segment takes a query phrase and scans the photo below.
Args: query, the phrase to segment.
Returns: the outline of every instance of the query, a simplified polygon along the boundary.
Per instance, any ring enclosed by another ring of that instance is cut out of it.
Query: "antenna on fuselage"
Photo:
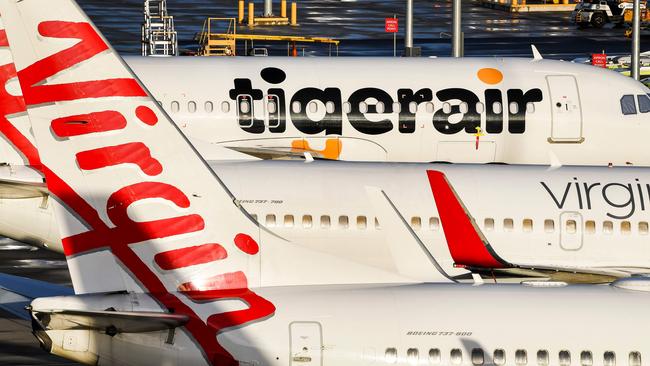
[[[531,44],[531,47],[533,55],[533,60],[542,60],[543,58],[543,57],[539,51],[534,44]]]

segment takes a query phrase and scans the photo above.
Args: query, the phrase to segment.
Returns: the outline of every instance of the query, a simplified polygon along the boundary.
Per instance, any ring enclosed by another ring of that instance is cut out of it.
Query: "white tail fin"
[[[36,168],[41,167],[37,151],[34,144],[33,137],[29,131],[30,125],[17,77],[12,55],[9,48],[9,44],[2,20],[0,18],[0,164],[22,164],[31,165]]]
[[[217,341],[216,335],[223,329],[272,315],[276,308],[247,288],[259,284],[259,248],[253,237],[258,235],[258,227],[241,213],[230,196],[196,153],[74,2],[67,0],[35,0],[27,1],[1,0],[0,6],[33,130],[43,162],[48,188],[69,211],[57,209],[57,215],[75,289],[78,293],[119,290],[144,291],[150,293],[165,307],[190,317],[187,329],[201,346],[212,363],[234,364],[234,360]],[[245,310],[213,314],[214,309],[199,303],[234,298],[245,304]],[[218,260],[219,266],[206,266]]]

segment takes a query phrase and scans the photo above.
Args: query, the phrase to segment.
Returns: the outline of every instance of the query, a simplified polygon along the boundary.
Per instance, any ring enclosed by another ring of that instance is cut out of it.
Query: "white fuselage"
[[[311,366],[407,365],[543,365],[578,364],[590,361],[595,365],[619,364],[635,366],[638,357],[645,358],[650,351],[644,332],[650,325],[647,312],[650,300],[648,291],[632,291],[609,286],[575,286],[552,288],[537,288],[519,285],[457,285],[421,284],[417,285],[333,286],[311,286],[260,288],[254,291],[269,301],[275,309],[271,316],[231,329],[224,329],[217,337],[217,341],[230,355],[215,364],[226,364],[229,357],[244,365]],[[168,332],[121,334],[111,337],[100,332],[73,330],[47,331],[53,353],[77,360],[99,359],[103,365],[205,365],[204,353],[217,361],[211,350],[201,350],[185,329],[178,329],[170,339]],[[30,310],[36,314],[57,309],[102,310],[109,306],[118,311],[162,311],[150,297],[142,295],[98,295],[36,299]],[[227,316],[232,309],[242,307],[233,301],[213,301],[208,314]]]
[[[390,271],[395,269],[392,245],[395,240],[406,248],[419,239],[449,275],[456,275],[466,272],[456,267],[445,236],[440,216],[427,175],[428,170],[442,171],[497,255],[510,263],[528,268],[596,269],[620,273],[647,272],[650,254],[647,243],[650,236],[650,172],[647,168],[627,167],[616,168],[574,167],[551,168],[539,166],[351,163],[318,161],[308,164],[300,162],[261,161],[257,162],[212,162],[211,166],[246,210],[267,229],[259,235],[273,234],[305,247]],[[0,200],[0,210],[6,213],[0,223],[0,234],[37,244],[47,243],[50,249],[62,251],[50,207],[41,198]],[[378,187],[386,193],[417,237],[391,235],[382,224],[389,220],[372,204],[367,187]]]
[[[641,149],[650,130],[646,94],[650,91],[641,84],[611,71],[565,62],[544,60],[482,58],[450,59],[325,59],[249,58],[223,59],[186,57],[167,59],[133,57],[125,60],[186,135],[195,141],[257,152],[311,151],[315,155],[333,159],[374,161],[445,162],[546,164],[557,161],[572,165],[650,165],[650,161]],[[481,129],[477,148],[476,126]]]

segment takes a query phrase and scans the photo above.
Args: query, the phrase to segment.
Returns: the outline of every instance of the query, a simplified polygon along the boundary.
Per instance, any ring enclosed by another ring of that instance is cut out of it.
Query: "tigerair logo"
[[[123,142],[129,138],[125,133],[128,128],[156,129],[159,118],[142,87],[132,77],[50,84],[46,81],[53,76],[66,72],[106,51],[108,47],[90,24],[59,21],[43,21],[38,26],[38,34],[46,41],[55,37],[57,44],[76,40],[72,46],[36,62],[18,73],[27,106],[56,108],[66,101],[75,101],[76,110],[84,111],[83,114],[61,116],[52,120],[49,127],[53,138],[63,151],[68,141],[79,138],[92,144],[94,148],[76,152],[70,166],[76,164],[80,171],[107,174],[106,182],[114,182],[116,186],[108,196],[103,215],[53,171],[43,166],[50,191],[84,222],[88,230],[62,239],[66,255],[79,257],[96,250],[109,249],[148,292],[170,311],[190,316],[190,320],[185,327],[203,350],[209,362],[215,365],[237,365],[238,363],[218,341],[216,336],[222,331],[271,316],[275,311],[274,305],[249,289],[246,275],[240,270],[217,274],[199,281],[180,283],[175,291],[169,291],[160,276],[136,254],[134,247],[149,240],[170,238],[184,235],[186,246],[159,253],[153,258],[158,271],[174,271],[194,265],[227,260],[235,249],[251,256],[258,255],[259,245],[247,234],[239,233],[218,243],[191,242],[198,240],[191,234],[202,232],[206,225],[202,216],[191,207],[191,201],[182,188],[167,182],[161,173],[165,170],[164,158],[153,155],[148,145],[140,141]],[[137,221],[129,217],[128,207],[160,204],[161,200],[185,213],[179,216],[167,213],[161,218]],[[239,300],[245,305],[243,309],[208,315],[205,322],[192,308],[200,308],[202,314],[214,311],[214,302],[225,299]],[[133,177],[126,182],[108,178],[117,169],[132,169]],[[116,109],[123,105],[122,110],[96,110],[98,98],[109,98]],[[122,144],[106,146],[108,133]],[[241,265],[230,260],[229,270]],[[111,224],[106,223],[102,217],[107,217]],[[187,305],[188,299],[194,306]]]
[[[260,71],[261,79],[271,87],[264,89],[254,88],[251,78],[234,78],[234,88],[229,91],[229,97],[236,102],[239,127],[248,133],[259,134],[266,132],[275,133],[285,133],[288,121],[299,131],[308,135],[323,134],[330,135],[342,135],[344,120],[357,131],[366,135],[381,135],[397,129],[402,135],[416,132],[416,115],[426,114],[437,132],[447,135],[461,133],[474,134],[481,125],[482,115],[486,116],[484,133],[499,134],[504,132],[505,115],[508,121],[507,132],[513,134],[523,134],[526,129],[526,110],[529,103],[541,102],[544,98],[541,89],[535,88],[528,90],[498,88],[505,76],[498,70],[493,68],[483,68],[477,71],[476,78],[488,88],[480,90],[470,90],[463,88],[447,88],[435,91],[426,87],[420,89],[398,88],[394,95],[383,89],[375,87],[367,87],[356,90],[344,98],[341,89],[336,87],[307,87],[297,90],[291,96],[282,86],[288,75],[280,68],[268,67]],[[256,118],[262,113],[255,112],[255,108],[266,108],[268,121]],[[435,109],[424,111],[416,106],[431,102]],[[311,110],[312,101],[321,106],[320,111]],[[263,102],[270,103],[272,107],[264,107]]]

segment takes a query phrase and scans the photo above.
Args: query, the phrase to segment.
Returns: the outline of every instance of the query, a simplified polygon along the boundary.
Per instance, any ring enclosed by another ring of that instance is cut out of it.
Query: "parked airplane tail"
[[[56,198],[56,215],[76,293],[122,291],[151,293],[164,309],[189,317],[185,327],[213,362],[228,358],[227,352],[218,344],[216,335],[225,328],[243,324],[274,314],[275,306],[248,288],[260,285],[259,245],[254,238],[260,235],[258,226],[237,207],[226,189],[76,4],[70,0],[10,1],[0,3],[20,82],[36,142],[41,155],[48,188]],[[230,299],[246,305],[244,309],[228,313],[210,314],[200,304],[221,299]],[[218,322],[225,314],[230,322]]]
[[[486,268],[501,268],[510,267],[509,263],[500,257],[493,249],[477,225],[458,195],[442,172],[429,170],[427,174],[431,188],[438,210],[443,229],[448,245],[450,253],[456,265],[467,267]]]

